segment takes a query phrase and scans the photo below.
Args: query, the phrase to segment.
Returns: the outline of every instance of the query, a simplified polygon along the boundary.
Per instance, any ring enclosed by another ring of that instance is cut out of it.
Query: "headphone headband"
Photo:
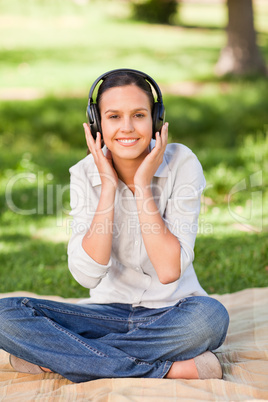
[[[109,70],[108,72],[104,73],[95,80],[90,89],[88,99],[87,114],[91,129],[91,132],[94,138],[96,138],[97,131],[101,132],[101,124],[100,117],[96,102],[93,101],[93,94],[96,87],[100,81],[104,81],[107,77],[119,73],[133,73],[143,78],[150,83],[156,92],[157,100],[154,104],[153,113],[153,139],[156,131],[160,131],[164,121],[165,108],[164,108],[161,91],[158,85],[154,79],[148,75],[138,70],[125,68]]]
[[[158,85],[154,79],[148,75],[138,70],[132,69],[123,68],[121,69],[117,69],[111,70],[105,73],[104,73],[95,80],[90,89],[88,98],[91,103],[93,102],[93,98],[92,97],[95,89],[97,85],[101,80],[105,80],[108,76],[119,73],[134,73],[140,76],[146,80],[152,85],[156,92],[157,96],[157,102],[162,102],[162,96],[161,91]]]

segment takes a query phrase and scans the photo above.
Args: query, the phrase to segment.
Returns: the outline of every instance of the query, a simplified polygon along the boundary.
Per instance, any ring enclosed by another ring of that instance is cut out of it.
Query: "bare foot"
[[[193,358],[189,360],[181,361],[177,361],[173,363],[170,369],[165,378],[172,379],[199,379],[199,377],[197,369]]]

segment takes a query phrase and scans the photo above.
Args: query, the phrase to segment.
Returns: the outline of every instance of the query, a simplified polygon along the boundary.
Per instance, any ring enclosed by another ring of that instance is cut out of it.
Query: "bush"
[[[146,0],[148,1],[138,2],[134,1],[132,4],[133,15],[135,19],[142,20],[153,23],[169,24],[172,22],[172,18],[177,12],[178,4],[176,0]]]

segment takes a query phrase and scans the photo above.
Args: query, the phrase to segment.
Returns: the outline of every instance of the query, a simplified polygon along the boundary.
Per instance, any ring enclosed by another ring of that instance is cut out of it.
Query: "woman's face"
[[[136,159],[140,160],[145,158],[149,151],[149,146],[152,136],[152,122],[151,107],[149,98],[145,92],[134,84],[121,87],[116,87],[109,89],[103,93],[100,102],[100,110],[102,131],[104,142],[113,155],[113,159]]]

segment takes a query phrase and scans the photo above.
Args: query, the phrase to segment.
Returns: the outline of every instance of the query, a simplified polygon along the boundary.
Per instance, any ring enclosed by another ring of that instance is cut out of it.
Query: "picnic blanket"
[[[22,402],[27,401],[55,402],[62,401],[124,402],[131,401],[148,402],[197,401],[257,401],[268,400],[268,288],[255,288],[243,290],[236,293],[213,296],[224,304],[230,313],[230,326],[225,343],[217,351],[217,355],[221,362],[224,372],[223,380],[178,380],[162,379],[128,378],[101,379],[83,383],[75,384],[57,374],[48,373],[33,375],[15,372],[9,364],[9,356],[5,351],[0,351],[0,401]],[[41,297],[28,292],[15,292],[7,294],[0,294],[0,297],[17,296],[24,296]],[[47,296],[41,296],[45,298],[59,301],[74,302],[78,300]]]

